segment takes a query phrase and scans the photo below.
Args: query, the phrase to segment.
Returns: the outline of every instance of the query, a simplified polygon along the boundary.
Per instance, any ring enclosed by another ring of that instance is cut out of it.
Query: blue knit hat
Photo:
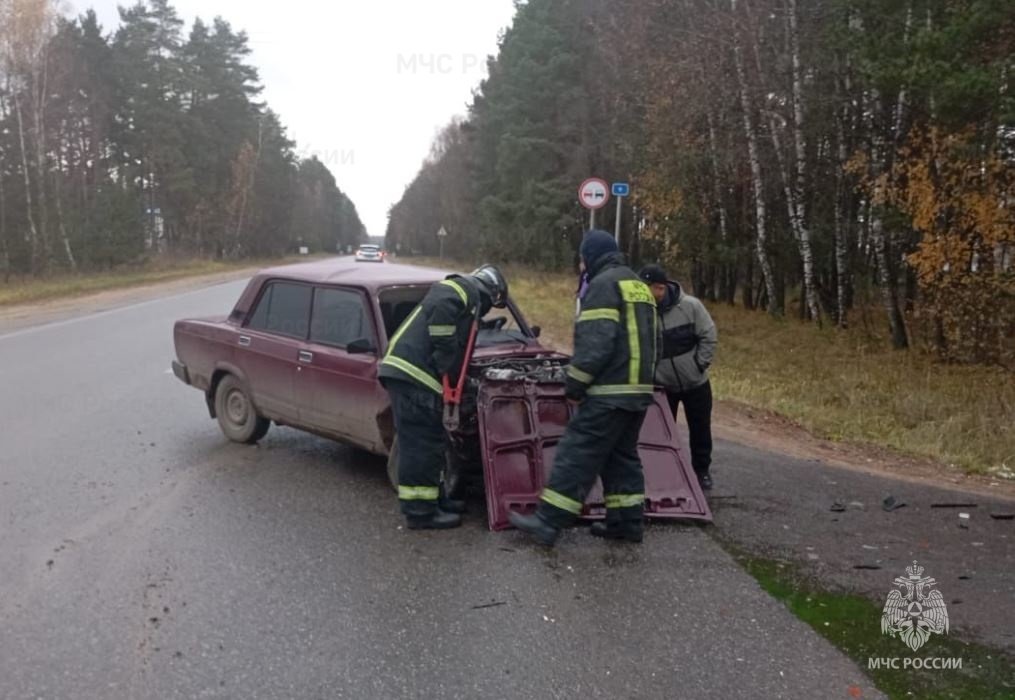
[[[593,267],[598,260],[606,255],[619,252],[619,249],[613,236],[605,231],[599,230],[590,230],[585,235],[580,248],[580,255],[584,260],[587,267]]]

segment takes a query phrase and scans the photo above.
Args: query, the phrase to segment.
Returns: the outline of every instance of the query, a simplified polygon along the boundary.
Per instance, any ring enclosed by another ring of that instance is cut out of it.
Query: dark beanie
[[[639,273],[639,277],[648,284],[664,284],[668,282],[668,278],[665,269],[661,266],[657,264],[649,264],[642,268]]]
[[[609,254],[620,252],[615,239],[611,234],[601,230],[591,230],[586,233],[584,238],[580,247],[580,255],[584,259],[587,266],[591,267],[602,257]]]

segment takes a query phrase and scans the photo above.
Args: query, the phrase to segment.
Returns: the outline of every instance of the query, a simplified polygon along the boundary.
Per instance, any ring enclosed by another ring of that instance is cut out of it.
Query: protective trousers
[[[385,384],[390,396],[398,445],[398,492],[402,514],[409,516],[428,516],[436,512],[440,493],[441,473],[445,463],[445,450],[446,440],[443,422],[443,406],[441,396],[430,390],[409,382],[388,379]]]
[[[537,513],[545,522],[556,528],[566,527],[580,514],[583,503],[597,476],[602,478],[608,523],[642,522],[645,496],[643,469],[637,449],[641,429],[645,416],[645,409],[633,411],[619,408],[605,401],[588,398],[578,408],[557,448],[552,471],[543,491]]]

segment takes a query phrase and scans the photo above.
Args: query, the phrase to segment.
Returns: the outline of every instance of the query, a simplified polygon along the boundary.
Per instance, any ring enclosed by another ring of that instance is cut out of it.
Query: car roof
[[[359,248],[375,248],[379,249],[380,247],[379,245],[375,244],[361,244],[360,243]]]
[[[329,258],[302,263],[266,268],[257,273],[257,278],[281,278],[319,284],[327,283],[348,285],[360,287],[373,291],[397,285],[429,285],[446,278],[452,271],[420,266],[397,264],[388,262],[377,265],[366,266],[356,262],[350,258]]]

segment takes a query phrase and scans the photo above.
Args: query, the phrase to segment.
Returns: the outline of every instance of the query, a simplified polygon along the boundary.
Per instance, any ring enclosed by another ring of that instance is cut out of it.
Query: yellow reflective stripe
[[[395,368],[411,376],[424,385],[439,394],[443,394],[443,387],[437,382],[435,378],[428,374],[423,370],[415,366],[401,358],[393,356],[388,356],[382,362],[383,365],[387,365]]]
[[[446,337],[455,335],[456,327],[452,325],[431,325],[428,327],[430,336]]]
[[[620,323],[620,314],[618,310],[614,309],[592,309],[594,310],[583,311],[578,317],[577,322],[600,320],[608,320]]]
[[[422,486],[412,486],[398,485],[398,498],[402,500],[429,500],[436,501],[439,497],[439,491],[438,487]]]
[[[591,384],[594,380],[594,376],[579,369],[575,365],[570,365],[567,370],[567,374],[574,379],[585,384]]]
[[[620,280],[618,284],[622,298],[626,304],[625,311],[627,315],[628,337],[631,360],[629,370],[629,382],[633,385],[640,381],[641,353],[636,314],[636,304],[649,304],[655,307],[656,303],[650,288],[640,280]],[[653,340],[653,351],[655,349]]]
[[[605,495],[605,504],[608,509],[629,508],[643,505],[645,498],[644,494],[615,494],[615,495]]]
[[[385,357],[385,359],[391,356],[396,345],[402,336],[422,310],[422,306],[418,305],[414,311],[410,315],[403,323],[392,338],[389,344]]]
[[[576,515],[580,514],[582,507],[581,503],[564,495],[545,487],[541,495],[541,499],[547,503],[561,509]]]
[[[591,387],[588,391],[588,395],[600,395],[604,396],[613,395],[631,395],[652,394],[654,391],[654,386],[650,385],[645,385],[632,384],[628,385],[599,385]]]
[[[636,308],[634,303],[628,303],[626,306],[629,348],[631,356],[629,366],[629,383],[633,385],[637,383],[640,379],[641,352],[636,313]]]
[[[462,301],[464,305],[468,306],[468,298],[467,294],[463,288],[456,282],[452,280],[443,280],[440,284],[452,287],[458,294]]]
[[[645,283],[640,280],[622,280],[618,282],[623,300],[628,303],[644,303],[656,306],[655,299],[650,289]]]

